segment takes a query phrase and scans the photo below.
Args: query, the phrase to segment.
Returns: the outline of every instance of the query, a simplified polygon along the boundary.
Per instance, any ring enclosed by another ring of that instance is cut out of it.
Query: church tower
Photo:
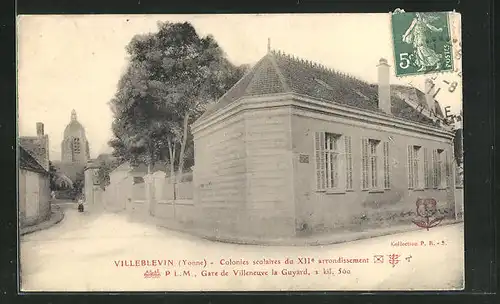
[[[88,141],[87,141],[84,128],[77,119],[77,115],[75,110],[72,110],[70,123],[66,127],[64,131],[64,135],[63,140],[61,144],[61,152],[62,162],[68,164],[86,164],[90,157]]]

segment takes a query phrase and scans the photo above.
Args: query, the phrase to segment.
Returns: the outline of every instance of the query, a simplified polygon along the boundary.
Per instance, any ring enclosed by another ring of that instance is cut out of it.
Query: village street
[[[144,223],[132,222],[124,214],[96,213],[78,213],[74,204],[61,205],[65,212],[64,220],[53,227],[21,237],[21,251],[22,291],[141,291],[226,290],[285,290],[289,289],[348,290],[404,289],[407,285],[418,289],[443,289],[460,288],[462,283],[463,247],[463,223],[434,228],[429,231],[423,230],[327,246],[302,247],[262,246],[227,244],[205,240]],[[369,264],[341,264],[319,265],[315,262],[309,266],[284,264],[283,260],[287,257],[296,261],[298,257],[308,257],[316,259],[369,258]],[[157,260],[175,260],[176,266],[144,267],[119,267],[120,261]],[[274,268],[280,275],[263,277],[233,275],[233,269],[268,270]],[[390,245],[396,241],[432,242],[441,244],[434,246],[421,246],[405,247]],[[221,266],[220,262],[222,258],[236,260],[244,259],[250,261],[250,266]],[[298,270],[308,267],[312,275],[304,276],[281,275],[283,270]],[[230,276],[203,277],[202,269],[213,271],[229,270]],[[193,261],[207,261],[208,266],[179,266],[178,259]],[[282,260],[280,265],[252,265],[251,261],[264,259]],[[162,272],[162,277],[156,279],[143,277],[144,271],[158,269]],[[190,271],[190,275],[177,277],[164,275],[165,270]],[[389,263],[389,254],[400,254],[398,261],[394,266]],[[375,263],[374,255],[385,255],[384,263]],[[332,268],[334,275],[324,275],[324,269]]]

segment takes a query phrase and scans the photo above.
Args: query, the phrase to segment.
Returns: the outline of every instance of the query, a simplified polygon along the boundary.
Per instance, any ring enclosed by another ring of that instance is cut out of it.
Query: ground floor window
[[[448,160],[447,152],[442,149],[435,149],[434,152],[434,188],[443,189],[447,188],[448,186],[449,167]]]
[[[314,145],[316,177],[316,186],[318,191],[340,191],[352,189],[352,158],[351,137],[345,135],[327,132],[316,132]]]
[[[424,173],[425,164],[424,149],[420,146],[414,145],[410,145],[412,146],[408,146],[408,189],[423,189],[425,182],[425,171]]]
[[[390,177],[389,142],[384,141],[377,139],[362,138],[361,143],[362,147],[361,151],[362,157],[362,177],[361,184],[362,190],[377,190],[390,189]]]

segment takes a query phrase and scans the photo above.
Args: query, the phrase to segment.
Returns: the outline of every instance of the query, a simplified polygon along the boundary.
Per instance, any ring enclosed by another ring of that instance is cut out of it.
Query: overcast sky
[[[381,57],[387,58],[393,67],[390,14],[312,14],[282,15],[157,15],[33,16],[21,16],[18,21],[18,53],[19,135],[36,135],[36,122],[43,122],[50,139],[50,159],[60,160],[60,145],[65,127],[69,121],[72,108],[77,111],[78,119],[84,126],[90,145],[91,158],[110,150],[106,143],[110,138],[112,117],[108,102],[114,95],[118,81],[127,64],[125,47],[134,35],[157,31],[157,21],[190,21],[201,36],[212,34],[234,64],[253,64],[266,54],[267,41],[270,37],[272,48],[343,71],[372,83],[376,82],[377,72],[375,67]],[[453,113],[458,113],[461,108],[460,88],[454,93],[448,93],[444,86],[437,99],[443,106],[450,106]],[[391,83],[405,83],[407,78],[402,80],[392,76]],[[423,78],[419,77],[415,82],[419,86],[423,84]],[[445,79],[452,81],[459,78],[444,75]]]

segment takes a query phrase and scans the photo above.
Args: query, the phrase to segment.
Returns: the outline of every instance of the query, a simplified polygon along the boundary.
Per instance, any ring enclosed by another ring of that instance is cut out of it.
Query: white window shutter
[[[445,175],[446,175],[444,180],[445,184],[445,187],[448,188],[449,182],[448,182],[450,175],[450,171],[451,162],[450,164],[449,154],[447,150],[445,152],[445,159],[444,163],[445,169]]]
[[[413,175],[414,177],[413,170],[414,167],[413,162],[413,146],[409,145],[407,151],[407,157],[408,161],[407,165],[408,169],[408,187],[409,189],[413,189],[414,185],[413,183],[414,181]]]
[[[430,175],[429,168],[428,153],[428,149],[426,148],[423,149],[424,157],[424,171],[425,183],[425,187],[426,189],[430,188]]]
[[[383,145],[383,150],[384,174],[384,188],[386,189],[390,189],[390,161],[389,148],[389,144],[388,142],[384,142]]]
[[[352,153],[352,147],[351,136],[344,136],[345,142],[345,147],[344,145],[345,153],[345,159],[346,163],[345,167],[346,173],[346,190],[352,190],[353,188],[353,174]]]
[[[316,182],[316,186],[318,191],[324,191],[326,187],[325,166],[325,151],[324,153],[325,145],[325,132],[315,132],[314,145],[315,160]]]
[[[439,165],[437,157],[438,157],[437,152],[437,150],[433,150],[432,153],[432,160],[433,168],[432,172],[433,172],[432,176],[433,176],[432,180],[433,184],[433,188],[438,188],[438,167]]]
[[[369,187],[369,180],[368,176],[369,172],[369,167],[368,146],[368,140],[367,138],[363,138],[361,139],[362,153],[362,175],[361,173],[362,181],[362,190],[367,190]]]

